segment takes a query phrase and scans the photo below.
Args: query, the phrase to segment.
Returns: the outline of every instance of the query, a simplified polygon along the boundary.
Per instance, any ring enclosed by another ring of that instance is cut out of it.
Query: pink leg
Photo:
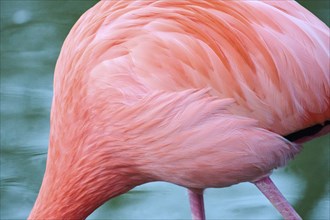
[[[203,190],[201,189],[188,189],[190,205],[191,209],[192,215],[193,220],[205,220],[204,202],[203,197]]]
[[[284,197],[269,177],[265,177],[265,178],[259,180],[253,183],[257,186],[257,187],[269,200],[276,208],[281,214],[285,220],[300,220],[302,219],[299,215]]]

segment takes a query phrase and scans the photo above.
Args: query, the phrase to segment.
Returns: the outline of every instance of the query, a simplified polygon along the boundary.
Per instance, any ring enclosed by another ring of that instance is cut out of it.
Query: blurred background
[[[0,210],[0,219],[26,219],[33,205],[39,189],[45,167],[48,141],[49,123],[49,114],[52,96],[52,82],[55,63],[62,44],[70,29],[83,12],[96,3],[96,1],[57,1],[1,0],[1,137]],[[330,136],[327,135],[305,145],[302,153],[285,168],[274,170],[273,179],[286,198],[293,204],[304,219],[329,219],[329,170]],[[136,188],[128,193],[110,201],[94,212],[88,219],[190,219],[190,213],[186,190],[175,185],[164,183],[150,183]],[[208,189],[205,196],[206,202],[206,211],[208,219],[281,219],[277,212],[253,185],[248,183],[244,183],[222,189]],[[299,2],[313,12],[329,26],[329,16],[330,12],[328,0],[320,1],[305,0]]]

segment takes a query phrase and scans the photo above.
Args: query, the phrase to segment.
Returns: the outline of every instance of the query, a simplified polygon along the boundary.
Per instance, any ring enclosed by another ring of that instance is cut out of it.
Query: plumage
[[[44,181],[30,219],[51,217],[64,218],[84,218],[105,201],[142,183],[159,180],[170,182],[190,188],[222,187],[246,181],[256,181],[268,175],[275,168],[283,165],[300,151],[301,147],[281,137],[311,126],[323,123],[330,119],[329,28],[308,11],[293,1],[123,1],[101,1],[83,15],[74,26],[64,43],[56,67],[54,78],[54,95],[51,116],[50,144]]]

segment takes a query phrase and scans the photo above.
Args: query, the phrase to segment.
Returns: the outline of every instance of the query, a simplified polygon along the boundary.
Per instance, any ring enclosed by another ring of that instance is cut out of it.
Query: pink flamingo
[[[83,15],[72,29],[64,44],[56,66],[54,81],[54,95],[51,113],[51,128],[47,165],[42,185],[29,219],[84,219],[104,202],[141,184],[153,181],[166,181],[189,188],[193,219],[204,219],[203,189],[211,187],[224,187],[246,181],[252,182],[263,192],[286,219],[301,219],[271,181],[269,175],[274,168],[282,166],[301,150],[297,143],[329,132],[330,106],[329,47],[329,28],[308,11],[294,1],[122,1],[101,1]]]

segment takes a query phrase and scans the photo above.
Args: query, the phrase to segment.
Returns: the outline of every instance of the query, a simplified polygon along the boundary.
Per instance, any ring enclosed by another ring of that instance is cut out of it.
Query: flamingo
[[[329,28],[311,13],[294,1],[134,1],[119,0],[115,1],[101,1],[85,13],[74,26],[65,41],[57,62],[54,77],[54,92],[51,113],[50,140],[46,168],[41,188],[29,219],[84,219],[104,202],[137,186],[151,181],[166,181],[188,188],[193,219],[205,219],[202,190],[212,187],[225,187],[242,182],[251,182],[258,187],[286,219],[301,219],[281,194],[269,177],[272,170],[285,164],[301,150],[300,144],[315,137],[329,133],[330,105],[329,49]]]

